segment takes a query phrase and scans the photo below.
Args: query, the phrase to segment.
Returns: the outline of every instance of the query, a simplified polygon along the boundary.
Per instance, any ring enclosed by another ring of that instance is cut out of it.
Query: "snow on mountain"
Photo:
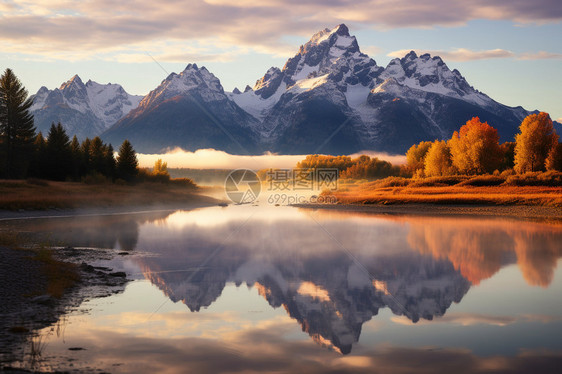
[[[211,73],[204,67],[199,68],[196,64],[188,64],[184,71],[179,74],[173,73],[168,76],[158,87],[143,98],[139,105],[139,108],[145,108],[162,102],[177,96],[186,96],[193,92],[202,98],[204,102],[221,101],[226,98],[224,90],[218,78]]]
[[[79,76],[76,75],[56,89],[50,90],[42,86],[34,97],[34,101],[31,110],[35,118],[35,124],[39,131],[47,132],[53,122],[61,122],[70,136],[76,135],[80,138],[96,136],[111,126],[137,106],[141,100],[143,96],[130,95],[120,85],[111,83],[104,85],[89,80],[85,85]]]
[[[385,68],[377,66],[375,61],[360,51],[357,41],[344,24],[331,29],[325,29],[313,35],[281,69],[273,67],[254,85],[253,90],[229,95],[237,104],[261,123],[257,128],[264,144],[269,150],[285,153],[315,152],[334,153],[348,153],[366,149],[402,153],[411,145],[420,141],[448,137],[474,115],[498,128],[503,141],[512,139],[521,121],[529,112],[520,107],[510,108],[496,102],[470,85],[457,69],[450,70],[440,57],[427,54],[418,56],[412,51],[402,58],[392,60]]]
[[[431,320],[435,317],[443,316],[452,304],[460,302],[469,289],[471,285],[449,261],[435,259],[430,255],[410,254],[406,256],[400,254],[362,258],[361,262],[368,269],[368,273],[349,258],[325,253],[303,258],[279,253],[275,256],[262,256],[242,246],[231,248],[234,253],[222,254],[211,259],[207,266],[199,270],[195,277],[190,276],[180,269],[192,268],[197,262],[190,258],[159,256],[137,259],[146,277],[158,287],[174,302],[182,301],[191,311],[198,311],[209,306],[216,301],[228,283],[256,288],[258,292],[274,308],[283,307],[291,318],[295,319],[316,343],[346,354],[350,353],[353,344],[359,341],[362,325],[377,315],[380,309],[389,308],[395,315],[404,316],[414,322],[423,319]],[[196,258],[205,251],[201,248],[191,254]],[[158,269],[168,269],[172,271],[159,273]]]
[[[530,113],[521,107],[511,108],[499,103],[472,87],[456,68],[451,70],[440,57],[427,54],[418,56],[412,51],[402,58],[392,60],[385,68],[378,66],[375,61],[361,51],[355,37],[349,34],[348,28],[344,24],[319,31],[290,58],[282,68],[272,67],[251,87],[226,93],[218,78],[203,67],[190,63],[182,73],[171,74],[155,89],[146,96],[139,105],[107,132],[107,138],[115,142],[135,138],[142,152],[154,152],[171,147],[182,146],[194,150],[198,147],[209,147],[243,154],[266,151],[288,154],[322,153],[333,154],[348,154],[366,150],[403,153],[412,145],[421,141],[448,138],[468,120],[475,116],[497,128],[502,141],[512,140],[523,118]],[[36,97],[44,97],[45,93],[40,90]],[[67,100],[67,106],[75,105],[71,100]]]
[[[138,151],[155,153],[176,147],[194,151],[203,148],[215,148],[238,154],[245,154],[259,152],[256,132],[253,130],[259,121],[240,108],[230,97],[243,94],[226,94],[219,80],[204,67],[199,68],[196,64],[189,64],[180,74],[172,73],[157,87],[144,97],[139,106],[102,134],[103,139],[113,144],[118,144],[128,138]]]
[[[378,77],[378,81],[383,81],[392,78],[399,84],[410,88],[419,90],[457,98],[474,103],[478,105],[491,105],[492,101],[488,96],[479,92],[469,85],[459,71],[455,69],[451,71],[439,56],[432,57],[428,54],[424,54],[418,57],[414,51],[410,51],[403,59],[392,59],[382,74]]]

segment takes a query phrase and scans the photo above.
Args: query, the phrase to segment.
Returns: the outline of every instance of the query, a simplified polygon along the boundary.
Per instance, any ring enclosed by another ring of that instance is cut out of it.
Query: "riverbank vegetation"
[[[331,156],[311,155],[296,166],[313,168],[336,167],[341,172],[337,191],[325,191],[324,194],[333,194],[340,203],[371,204],[425,203],[438,204],[531,205],[562,206],[562,146],[548,113],[529,114],[523,121],[514,142],[499,143],[497,130],[477,117],[472,118],[447,140],[423,141],[412,146],[406,154],[406,163],[398,167],[383,161],[362,156],[354,159],[344,156]]]
[[[0,210],[38,210],[61,209],[96,208],[129,207],[152,207],[177,205],[179,207],[194,203],[212,200],[198,194],[198,190],[189,179],[172,180],[168,183],[146,182],[135,184],[117,184],[103,179],[94,183],[51,181],[29,179],[27,180],[6,180],[0,181]]]

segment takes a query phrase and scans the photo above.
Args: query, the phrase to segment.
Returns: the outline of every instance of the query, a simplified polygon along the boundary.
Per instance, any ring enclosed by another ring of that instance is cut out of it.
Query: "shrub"
[[[499,176],[493,175],[480,175],[482,176],[477,176],[459,183],[458,186],[497,186],[502,184],[507,180]]]
[[[41,179],[33,178],[28,178],[26,181],[27,184],[41,186],[47,186],[49,185],[47,181]]]
[[[558,187],[562,186],[562,172],[552,171],[547,172],[528,172],[524,174],[513,175],[508,177],[505,183],[506,185],[521,186],[547,186]]]
[[[376,183],[375,186],[376,188],[397,187],[404,187],[409,185],[412,181],[411,179],[399,177],[388,177],[386,178],[381,180]]]
[[[186,178],[176,178],[178,179],[173,179],[169,181],[174,185],[185,187],[190,189],[194,189],[198,187],[197,186],[192,179]]]
[[[105,176],[100,173],[96,172],[87,175],[82,178],[82,183],[89,184],[89,185],[106,184],[110,182],[110,180]]]
[[[415,181],[408,186],[412,187],[421,187],[444,186],[452,186],[469,179],[470,178],[466,176],[455,175],[453,176],[431,177]]]

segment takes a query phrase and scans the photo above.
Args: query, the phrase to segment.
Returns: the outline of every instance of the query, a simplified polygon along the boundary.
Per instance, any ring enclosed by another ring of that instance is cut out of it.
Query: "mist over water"
[[[307,155],[280,155],[272,153],[254,156],[242,155],[232,155],[220,150],[210,149],[201,149],[193,152],[184,150],[179,147],[162,154],[138,154],[139,167],[152,167],[159,158],[168,163],[169,168],[217,169],[235,169],[242,168],[254,170],[273,168],[285,169],[295,167],[298,162],[304,159]],[[350,155],[353,159],[363,154],[385,160],[397,165],[405,163],[405,156],[401,155],[390,155],[383,153],[378,153],[369,151],[365,151]]]

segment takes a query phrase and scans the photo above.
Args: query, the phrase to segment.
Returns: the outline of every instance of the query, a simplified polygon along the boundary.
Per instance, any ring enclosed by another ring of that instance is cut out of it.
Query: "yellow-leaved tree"
[[[552,148],[545,162],[546,170],[562,171],[562,143],[558,143],[555,147]]]
[[[411,173],[415,176],[418,170],[424,171],[424,161],[429,148],[434,144],[430,141],[423,141],[416,145],[416,144],[409,148],[406,154],[407,161],[406,166],[407,171]]]
[[[441,141],[435,140],[431,145],[425,156],[425,166],[424,170],[427,177],[438,176],[444,176],[454,174],[454,169],[452,165],[451,154],[449,147],[445,141]]]
[[[448,143],[451,153],[453,166],[457,169],[459,173],[471,175],[478,174],[491,173],[500,167],[503,158],[499,143],[499,137],[496,129],[487,124],[487,122],[482,123],[478,117],[474,117],[461,127],[459,132],[455,132]]]
[[[541,171],[545,171],[545,162],[549,154],[558,143],[558,136],[554,130],[552,121],[548,113],[542,112],[527,116],[520,125],[520,132],[516,137],[514,168],[517,173]]]
[[[170,179],[170,175],[168,171],[167,164],[167,163],[162,161],[162,159],[159,159],[155,162],[154,167],[152,173],[154,180],[164,183],[169,181]]]

